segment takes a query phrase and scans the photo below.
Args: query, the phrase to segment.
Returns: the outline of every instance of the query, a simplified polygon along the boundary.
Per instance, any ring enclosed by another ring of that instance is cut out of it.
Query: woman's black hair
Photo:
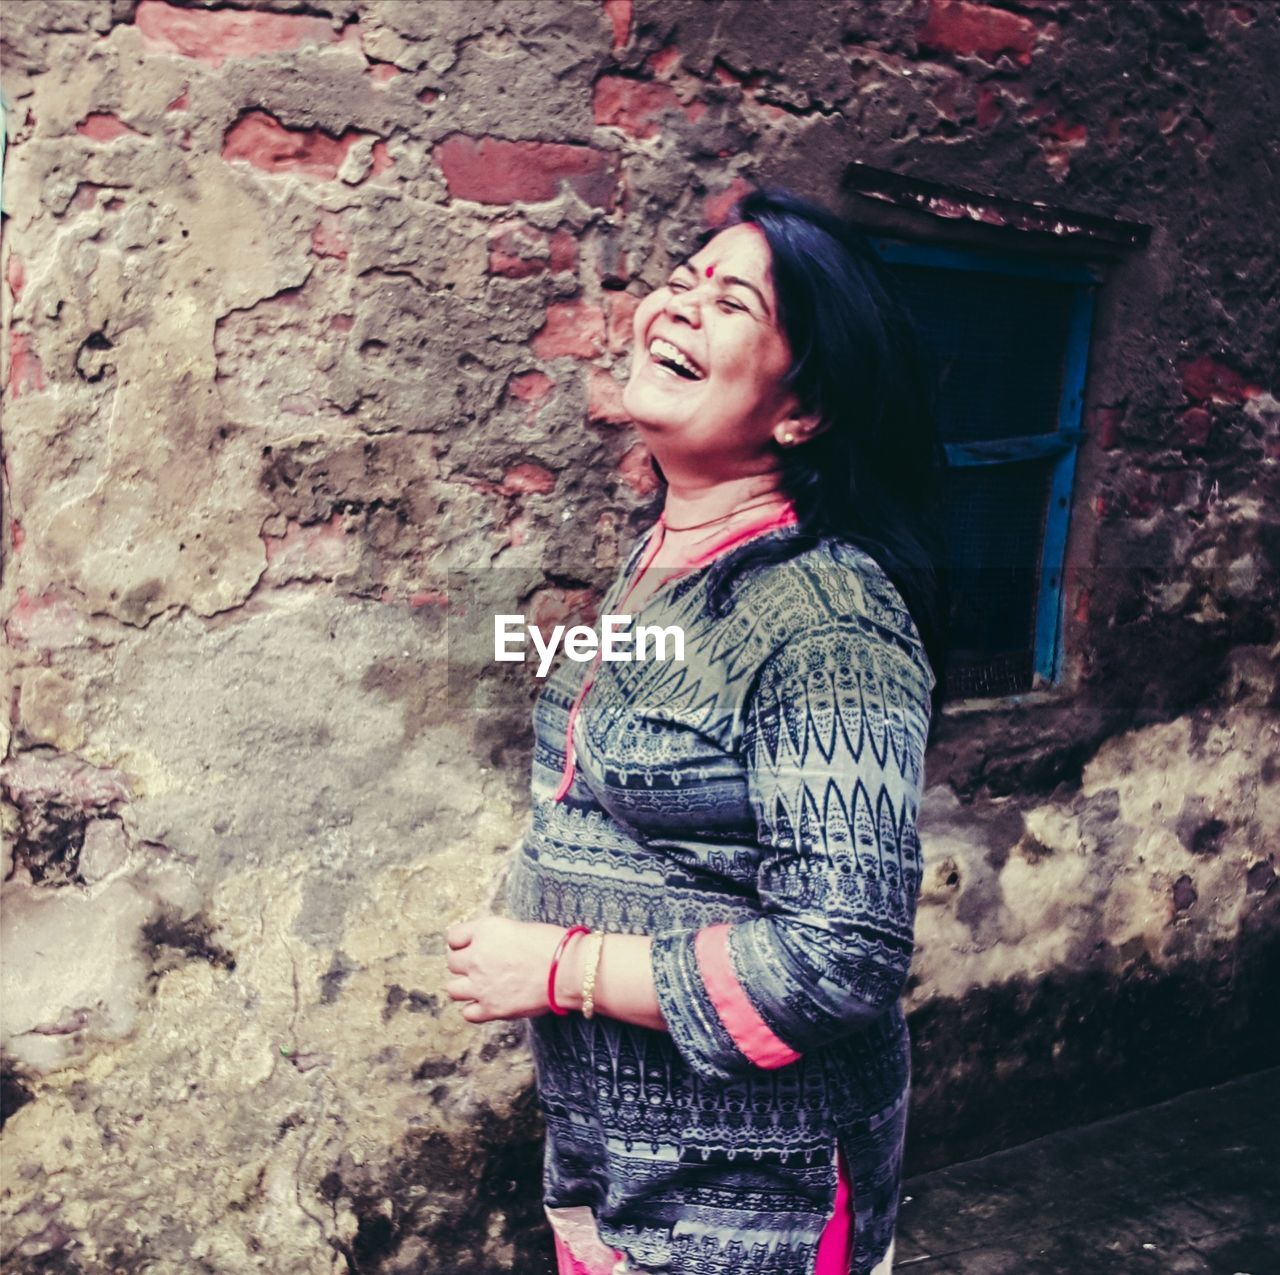
[[[793,355],[785,386],[800,402],[800,415],[817,414],[822,431],[803,444],[780,448],[783,486],[800,518],[796,536],[751,543],[717,563],[710,580],[712,605],[724,608],[734,581],[746,570],[787,559],[825,537],[851,542],[875,559],[900,594],[917,627],[936,680],[932,698],[931,736],[945,695],[949,598],[944,557],[943,508],[946,461],[935,422],[936,368],[916,332],[885,268],[863,235],[826,209],[778,187],[750,191],[737,203],[726,224],[751,223],[764,234],[770,250],[779,324]],[[724,225],[702,237],[707,243]]]

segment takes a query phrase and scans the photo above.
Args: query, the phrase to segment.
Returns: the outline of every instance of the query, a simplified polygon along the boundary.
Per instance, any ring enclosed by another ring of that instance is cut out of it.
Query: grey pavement
[[[894,1270],[908,1275],[1280,1275],[1280,1068],[1257,1073],[1107,1120],[1046,1136],[1024,1145],[906,1180],[899,1219]]]

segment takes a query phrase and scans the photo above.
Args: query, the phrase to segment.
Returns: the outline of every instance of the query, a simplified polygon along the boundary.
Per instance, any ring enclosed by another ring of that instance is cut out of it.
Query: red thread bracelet
[[[558,966],[569,941],[577,934],[591,934],[588,926],[576,925],[568,928],[559,942],[551,963],[547,988],[547,996],[549,1007],[553,1013],[562,1016],[568,1015],[569,1010],[560,1008],[555,1000],[555,983]]]

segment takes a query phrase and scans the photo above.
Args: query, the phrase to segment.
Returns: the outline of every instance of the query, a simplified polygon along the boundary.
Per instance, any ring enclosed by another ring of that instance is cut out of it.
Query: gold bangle
[[[586,1019],[592,1018],[594,1011],[594,989],[605,936],[603,932],[596,931],[590,934],[585,941],[584,962],[584,974],[582,986],[582,1013]]]

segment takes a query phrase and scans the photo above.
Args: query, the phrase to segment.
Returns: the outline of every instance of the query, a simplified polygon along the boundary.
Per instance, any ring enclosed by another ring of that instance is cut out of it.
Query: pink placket
[[[730,534],[714,546],[688,561],[662,579],[650,594],[645,604],[669,583],[690,571],[706,566],[717,558],[751,539],[798,522],[794,508],[789,502],[782,509]],[[576,768],[575,751],[573,739],[576,722],[583,702],[594,681],[600,658],[598,651],[591,667],[571,707],[566,728],[565,757],[560,784],[552,800],[561,801],[571,788]],[[665,538],[666,524],[660,515],[652,541],[627,589],[617,604],[620,614],[659,551]]]

